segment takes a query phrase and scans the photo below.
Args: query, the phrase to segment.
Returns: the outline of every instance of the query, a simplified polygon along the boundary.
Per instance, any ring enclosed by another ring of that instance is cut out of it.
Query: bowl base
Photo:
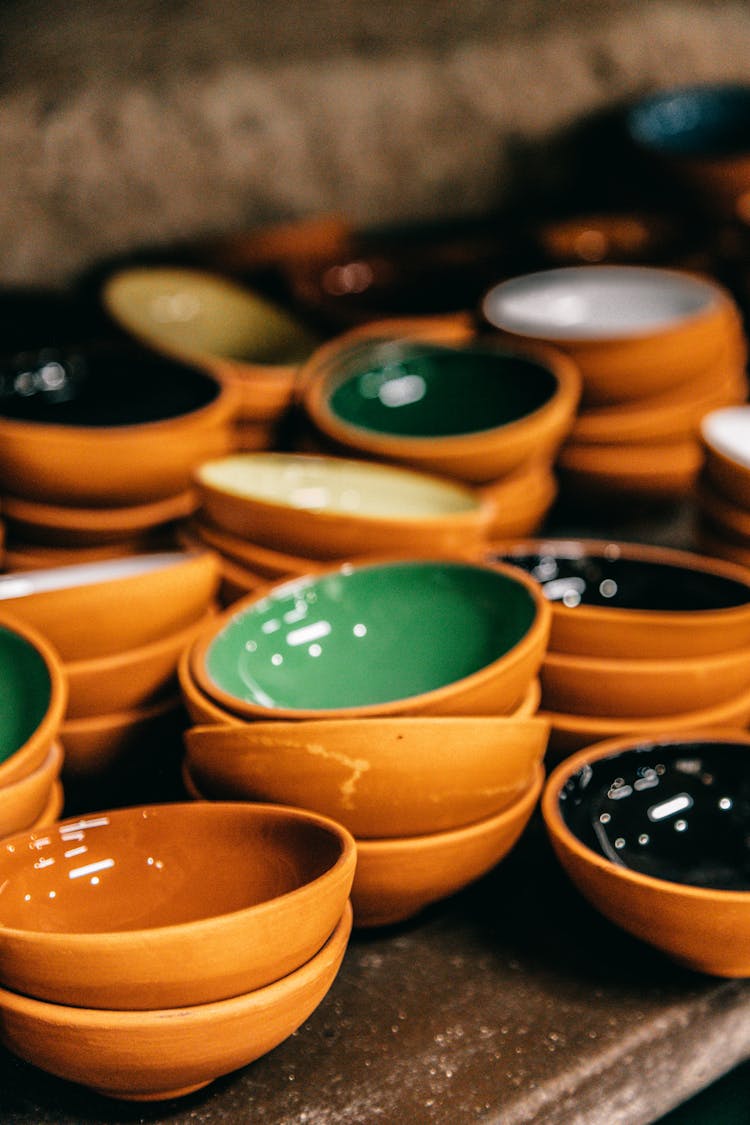
[[[214,1079],[208,1079],[200,1082],[175,1089],[152,1091],[116,1090],[95,1086],[88,1087],[93,1091],[108,1098],[128,1101],[149,1102],[161,1101],[186,1096],[202,1089],[211,1084]]]

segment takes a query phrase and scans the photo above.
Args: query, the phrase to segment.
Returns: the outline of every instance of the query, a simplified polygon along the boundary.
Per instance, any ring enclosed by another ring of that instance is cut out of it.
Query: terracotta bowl
[[[165,736],[179,737],[182,717],[181,699],[176,692],[169,692],[168,687],[155,701],[125,710],[66,719],[59,730],[65,753],[64,776],[67,783],[86,781],[102,782],[101,800],[106,794],[105,783],[141,773],[144,791],[162,764]]]
[[[233,606],[199,636],[190,652],[190,672],[201,691],[227,710],[247,719],[351,718],[407,714],[501,714],[514,708],[536,675],[546,646],[551,611],[537,583],[515,568],[414,558],[337,566],[297,580],[266,588]]]
[[[304,408],[316,428],[336,445],[368,456],[391,460],[472,482],[488,482],[514,470],[532,458],[552,458],[572,425],[582,386],[576,368],[563,354],[541,347],[519,350],[495,348],[492,344],[473,343],[454,347],[400,338],[360,340],[342,337],[337,348],[330,345],[313,354],[302,373]]]
[[[195,511],[198,501],[193,490],[187,490],[176,496],[133,506],[109,508],[76,508],[7,496],[3,496],[3,511],[13,533],[25,541],[59,549],[88,547],[135,542],[176,521],[187,518]]]
[[[191,521],[187,527],[188,534],[192,533],[203,546],[216,550],[222,557],[238,564],[248,570],[269,581],[290,577],[301,577],[317,567],[315,560],[298,555],[280,551],[257,543],[245,537],[236,535],[216,527],[203,516]]]
[[[612,740],[588,748],[564,762],[551,775],[541,806],[556,856],[582,894],[611,921],[694,970],[726,977],[750,976],[750,886],[746,861],[748,762],[750,738],[746,732],[718,732],[709,730],[662,737]]]
[[[65,795],[62,783],[58,779],[53,783],[43,810],[38,818],[27,831],[37,831],[48,828],[57,822],[63,810],[65,803]]]
[[[541,583],[552,608],[550,648],[553,652],[605,658],[677,659],[719,654],[750,645],[750,575],[743,568],[689,552],[653,546],[598,540],[537,539],[521,543],[492,545],[490,557],[521,567]]]
[[[166,537],[158,535],[88,547],[48,547],[42,544],[22,542],[14,539],[4,551],[5,571],[12,572],[16,571],[48,569],[81,563],[94,562],[140,554],[151,553],[164,549]],[[198,544],[198,548],[203,548],[204,544]]]
[[[742,405],[713,411],[704,417],[701,426],[701,435],[706,454],[705,471],[707,479],[719,494],[740,507],[750,510],[750,406]]]
[[[51,799],[53,788],[61,770],[63,757],[63,752],[59,742],[54,742],[45,758],[37,768],[23,777],[0,788],[0,837],[6,837],[29,828],[43,815]]]
[[[533,534],[538,529],[558,495],[557,479],[550,463],[545,460],[533,461],[515,472],[492,483],[481,486],[481,492],[494,506],[494,515],[487,534],[491,540],[517,538]]]
[[[313,809],[338,821],[358,838],[408,836],[444,831],[491,816],[511,804],[530,783],[535,768],[543,759],[548,733],[546,722],[535,718],[408,718],[260,723],[223,727],[205,726],[186,731],[187,764],[198,789],[210,799],[268,801]]]
[[[179,495],[188,488],[194,464],[227,453],[231,447],[230,421],[236,406],[235,396],[207,372],[142,353],[114,350],[86,356],[80,376],[75,369],[76,354],[62,354],[54,365],[32,357],[30,371],[41,380],[50,365],[63,374],[66,393],[45,391],[43,383],[38,393],[5,398],[0,416],[0,488],[16,497],[53,505],[81,508],[140,506]]]
[[[0,617],[0,764],[0,787],[6,787],[27,777],[43,766],[56,740],[64,714],[67,700],[67,683],[62,665],[57,654],[43,635],[21,621],[3,613]]]
[[[141,1101],[157,1101],[192,1093],[218,1077],[250,1063],[279,1045],[307,1020],[331,987],[344,955],[352,925],[352,908],[348,905],[324,946],[300,967],[272,983],[230,999],[188,1007],[139,1011],[103,1010],[49,1003],[0,989],[0,1038],[14,1054],[61,1078],[80,1083],[110,1097]],[[284,933],[285,940],[297,924],[296,920]]]
[[[582,491],[608,495],[621,495],[659,499],[674,499],[687,495],[695,484],[703,463],[703,454],[698,437],[690,437],[677,442],[618,444],[582,444],[570,442],[561,451],[557,464],[565,479],[566,486],[572,491],[577,487]]]
[[[357,868],[352,892],[355,926],[366,927],[388,925],[408,919],[430,904],[455,893],[493,868],[515,845],[536,806],[544,781],[544,768],[538,765],[534,779],[523,794],[501,812],[461,828],[420,836],[357,841]]]
[[[4,986],[43,1000],[83,1007],[145,1010],[211,1003],[246,993],[285,977],[311,958],[326,942],[344,911],[355,868],[355,842],[340,825],[309,812],[247,802],[135,806],[65,821],[44,839],[33,833],[0,844],[3,895],[0,904],[4,949],[0,978]]]
[[[16,616],[44,632],[66,661],[96,658],[154,642],[199,620],[213,602],[218,584],[218,560],[212,552],[205,551],[198,553],[166,552],[0,576],[0,602]]]
[[[316,559],[333,559],[385,553],[394,548],[406,552],[459,554],[485,537],[494,510],[479,494],[457,483],[394,466],[345,459],[281,453],[239,454],[200,465],[195,478],[203,515],[223,531],[285,553]]]
[[[646,266],[608,266],[583,265],[525,275],[495,286],[485,297],[481,308],[486,321],[513,341],[543,340],[563,348],[574,360],[583,377],[583,400],[588,406],[617,403],[652,395],[692,379],[717,359],[737,325],[736,306],[727,292],[707,277]]]
[[[750,543],[750,508],[743,507],[726,498],[704,479],[699,482],[696,492],[696,503],[703,516],[708,519],[718,533],[741,546]]]

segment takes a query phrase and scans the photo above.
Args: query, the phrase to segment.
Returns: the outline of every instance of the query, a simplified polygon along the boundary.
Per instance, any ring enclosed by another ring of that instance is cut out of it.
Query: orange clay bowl
[[[199,620],[214,600],[218,581],[218,560],[212,552],[203,551],[199,553],[165,552],[0,576],[0,603],[15,615],[44,632],[55,646],[65,661],[92,659],[154,642]]]
[[[190,489],[176,496],[129,507],[112,507],[76,508],[7,496],[3,497],[3,512],[13,531],[19,538],[51,547],[90,547],[138,540],[148,533],[191,515],[197,506],[197,497]]]
[[[480,493],[493,504],[494,514],[488,533],[490,539],[509,539],[534,534],[558,495],[557,481],[551,465],[546,461],[534,462],[495,482],[481,486]]]
[[[719,358],[728,339],[736,339],[738,314],[730,294],[706,276],[645,266],[583,265],[530,274],[503,282],[488,292],[481,307],[485,320],[509,339],[521,342],[540,340],[561,347],[573,358],[583,376],[583,400],[588,406],[624,402],[655,394],[690,380]]]
[[[259,989],[295,971],[321,949],[340,919],[350,892],[355,866],[353,838],[337,823],[303,810],[245,803],[190,803],[134,807],[67,820],[43,838],[31,832],[0,844],[0,914],[3,938],[2,985],[38,999],[83,1007],[142,1010],[208,1004]]]
[[[489,557],[524,568],[542,584],[553,611],[549,647],[552,652],[604,658],[678,659],[725,653],[750,645],[750,574],[745,568],[690,552],[654,546],[598,540],[537,539],[519,543],[491,544]]]
[[[527,788],[512,804],[496,814],[461,828],[418,836],[357,841],[357,869],[352,891],[355,925],[365,927],[388,925],[408,919],[430,904],[453,894],[489,871],[508,854],[522,833],[537,803],[544,781],[544,769],[540,764]]]
[[[335,559],[386,553],[396,544],[399,552],[458,554],[484,539],[495,510],[480,494],[458,483],[395,466],[339,458],[273,452],[240,454],[202,464],[196,471],[195,480],[203,514],[208,521],[235,537],[246,538],[288,554],[317,559]]]
[[[308,1019],[331,987],[344,956],[352,925],[352,908],[347,904],[326,943],[309,961],[272,983],[229,999],[185,1007],[140,1011],[102,1010],[42,1002],[0,988],[0,1037],[11,1052],[56,1076],[79,1083],[109,1097],[138,1101],[159,1101],[192,1093],[219,1077],[251,1063],[283,1042]],[[286,942],[300,920],[295,916],[281,939]]]
[[[65,668],[68,684],[68,702],[65,721],[84,718],[150,705],[167,687],[176,687],[176,670],[179,657],[206,623],[208,614],[186,628],[169,634],[148,644],[117,652],[109,656],[66,662]]]
[[[412,836],[447,830],[489,817],[511,804],[530,783],[535,767],[542,761],[549,731],[545,722],[536,718],[514,719],[501,717],[465,718],[442,717],[262,723],[223,727],[205,726],[186,731],[187,765],[197,788],[210,799],[259,800],[309,808],[334,818],[358,838]]]
[[[747,726],[750,721],[750,691],[746,690],[737,696],[719,704],[699,710],[693,709],[676,714],[654,717],[640,716],[635,718],[590,716],[556,712],[545,709],[538,713],[550,723],[548,758],[573,752],[606,738],[633,736],[645,732],[652,737],[659,737],[665,732],[707,728],[738,728]]]
[[[455,560],[403,558],[339,565],[296,580],[267,587],[232,606],[200,634],[190,651],[190,673],[200,690],[222,708],[246,719],[330,719],[412,714],[504,714],[515,708],[538,671],[547,643],[551,611],[537,582],[515,568],[474,564]]]
[[[732,541],[741,545],[750,542],[750,508],[743,507],[726,498],[720,493],[705,478],[699,482],[696,494],[697,505],[702,514],[723,534]]]
[[[566,474],[568,488],[577,485],[583,491],[640,496],[647,498],[678,498],[690,492],[703,464],[703,453],[697,436],[682,441],[644,444],[589,444],[569,443],[562,449],[557,463],[561,473]]]
[[[42,767],[57,739],[67,703],[67,683],[63,667],[59,657],[44,635],[21,621],[4,612],[0,616],[0,791],[26,778]]]
[[[65,781],[90,779],[110,781],[137,773],[145,786],[161,766],[162,748],[166,738],[179,737],[182,721],[182,709],[179,695],[167,686],[164,693],[151,703],[111,713],[95,714],[85,717],[65,720],[61,727],[60,736],[65,751],[64,774]]]
[[[49,752],[38,768],[21,778],[0,788],[0,837],[6,837],[30,828],[43,814],[52,794],[53,787],[59,775],[62,766],[63,752],[59,742],[54,742],[50,748]]]
[[[707,479],[717,492],[736,505],[750,510],[750,406],[742,405],[713,411],[704,418],[701,425],[701,435],[706,454],[705,471]]]
[[[48,547],[40,544],[20,542],[15,540],[6,548],[4,558],[6,571],[16,571],[46,569],[86,562],[98,562],[103,560],[153,552],[164,549],[166,536],[154,535],[125,540],[113,543],[88,547]],[[205,544],[199,543],[196,549],[205,549]]]
[[[747,731],[722,731],[694,728],[683,733],[613,739],[585,749],[560,764],[551,775],[542,799],[543,818],[556,856],[579,891],[605,918],[695,971],[726,977],[750,977],[750,901],[741,845],[731,857],[723,840],[734,839],[747,802],[741,801],[750,741]],[[682,848],[676,849],[672,837],[680,827],[687,837]],[[693,765],[702,776],[689,776],[683,765]],[[639,781],[649,787],[646,791],[632,792]],[[677,805],[680,811],[671,813],[669,805]]]
[[[236,563],[268,581],[289,577],[300,577],[316,568],[315,560],[295,554],[285,553],[215,527],[204,518],[196,518],[188,524],[187,531],[192,532],[203,546],[213,549],[226,559]]]
[[[581,380],[575,365],[562,353],[540,346],[505,350],[480,342],[455,347],[407,338],[362,339],[345,336],[315,352],[301,374],[303,406],[314,426],[336,446],[371,457],[398,462],[475,483],[489,482],[517,469],[531,458],[552,458],[571,427],[581,392]]]
[[[52,785],[45,806],[37,820],[33,823],[27,831],[36,831],[47,828],[57,822],[64,807],[65,801],[65,796],[62,784],[58,779]]]

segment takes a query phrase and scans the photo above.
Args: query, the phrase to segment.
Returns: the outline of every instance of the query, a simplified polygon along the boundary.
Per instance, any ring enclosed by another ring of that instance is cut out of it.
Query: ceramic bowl
[[[191,674],[202,691],[225,709],[245,718],[287,719],[360,717],[408,714],[501,714],[514,708],[537,673],[547,641],[551,612],[537,582],[514,568],[415,558],[338,566],[301,579],[269,587],[231,607],[197,639],[191,650]]]
[[[49,1003],[0,989],[0,1038],[14,1054],[61,1078],[80,1083],[110,1097],[141,1101],[155,1101],[190,1094],[218,1077],[250,1063],[279,1045],[307,1020],[331,987],[344,955],[352,924],[351,907],[347,905],[327,942],[310,960],[275,982],[227,1000],[184,1007],[145,1011],[103,1010]],[[285,941],[297,924],[297,917],[282,937]]]
[[[610,920],[694,970],[726,977],[750,976],[750,880],[747,861],[748,755],[750,740],[746,731],[726,732],[706,731],[661,737],[611,740],[588,748],[564,762],[551,775],[541,806],[556,856],[582,894]]]
[[[58,821],[64,807],[66,798],[62,783],[55,779],[49,792],[47,801],[39,817],[30,827],[27,831],[39,831],[50,827]]]
[[[582,386],[576,368],[564,355],[539,346],[526,351],[475,343],[454,347],[394,338],[340,342],[315,352],[302,373],[304,409],[317,429],[337,445],[370,456],[392,460],[473,482],[487,482],[514,470],[531,458],[552,457],[572,425]]]
[[[386,719],[256,723],[229,727],[203,726],[185,732],[188,767],[198,789],[210,799],[268,801],[313,809],[338,821],[358,838],[410,836],[443,831],[489,817],[511,804],[530,783],[535,768],[543,759],[549,729],[540,719],[420,717]]]
[[[724,497],[705,479],[700,481],[696,490],[696,503],[703,516],[709,520],[717,532],[739,545],[746,545],[750,540],[750,509],[741,506]]]
[[[605,658],[680,659],[719,654],[750,645],[750,575],[743,568],[689,552],[654,546],[597,540],[538,539],[521,543],[493,546],[490,559],[499,559],[524,569],[540,582],[553,610],[549,648],[554,652]]]
[[[96,562],[133,555],[157,552],[165,547],[164,538],[157,535],[124,540],[119,542],[87,547],[49,547],[42,544],[22,542],[14,538],[6,547],[4,553],[4,570],[8,572],[48,569],[80,563]],[[205,545],[199,544],[195,549],[202,549]]]
[[[67,701],[67,684],[60,659],[44,635],[17,619],[3,613],[0,617],[0,763],[0,787],[5,787],[21,780],[40,768],[48,756],[59,731]]]
[[[324,945],[344,911],[355,868],[355,842],[339,824],[305,811],[243,802],[139,806],[67,820],[46,836],[20,835],[0,845],[3,959],[0,977],[4,986],[43,1000],[83,1007],[145,1010],[211,1003],[256,990],[295,971]]]
[[[0,603],[16,616],[44,632],[66,661],[93,659],[151,643],[178,631],[199,620],[213,602],[218,584],[218,560],[212,552],[204,551],[199,553],[165,552],[0,576]]]
[[[703,454],[699,440],[691,436],[681,441],[657,443],[609,444],[581,444],[570,442],[561,451],[557,464],[568,490],[607,496],[613,495],[658,500],[678,499],[690,493],[697,479],[703,464]]]
[[[750,188],[750,86],[738,83],[692,85],[664,90],[637,102],[630,108],[626,118],[629,134],[635,143],[649,153],[661,159],[676,174],[682,177],[699,192],[708,208],[724,217],[736,217]]]
[[[35,543],[49,547],[72,548],[112,545],[140,539],[192,514],[197,506],[197,498],[193,490],[187,490],[176,496],[133,506],[106,508],[73,508],[59,504],[48,504],[7,495],[3,497],[3,512],[13,535],[29,543]]]
[[[226,532],[290,554],[321,559],[349,558],[363,555],[382,554],[394,549],[406,552],[464,553],[468,545],[482,541],[494,512],[478,494],[456,483],[401,468],[362,461],[281,453],[238,454],[202,464],[196,471],[196,485],[205,518]]]
[[[365,927],[388,925],[413,917],[428,905],[453,894],[492,869],[515,845],[536,806],[544,781],[544,768],[540,765],[525,792],[501,812],[469,825],[448,831],[413,837],[363,840],[357,842],[357,869],[352,891],[355,925]]]
[[[558,495],[557,478],[548,460],[530,462],[515,472],[506,476],[495,482],[481,486],[480,492],[493,506],[495,512],[488,531],[489,539],[494,540],[518,538],[530,535],[537,531]]]
[[[315,560],[296,554],[292,554],[259,544],[243,536],[233,534],[217,527],[206,518],[204,512],[203,517],[197,517],[189,523],[186,530],[188,535],[193,534],[199,545],[213,549],[223,557],[254,573],[268,582],[289,577],[300,577],[315,569],[316,565]]]
[[[646,266],[599,266],[589,265],[532,273],[504,282],[489,291],[482,304],[483,317],[506,337],[517,341],[540,340],[559,345],[573,358],[583,377],[583,400],[586,405],[600,405],[628,401],[657,393],[690,380],[715,361],[736,329],[737,315],[733,300],[719,285],[707,277]]]
[[[0,487],[15,497],[74,508],[135,506],[173,497],[186,491],[194,464],[229,451],[231,441],[230,420],[237,406],[233,394],[207,372],[144,353],[114,350],[82,356],[62,352],[54,362],[42,358],[47,354],[15,357],[19,372],[11,371],[14,387],[27,375],[33,386],[12,391],[0,399]],[[52,390],[44,382],[51,368]]]
[[[0,837],[6,837],[29,828],[42,816],[50,801],[54,785],[58,778],[62,766],[63,752],[58,741],[52,743],[47,755],[37,768],[19,779],[0,788]]]
[[[701,424],[701,435],[705,451],[705,473],[708,480],[721,495],[740,507],[750,510],[750,406],[739,405],[713,411],[704,417]]]
[[[165,739],[179,736],[183,725],[180,695],[167,687],[153,702],[114,712],[101,713],[75,718],[66,718],[59,731],[65,752],[64,777],[67,783],[93,782],[100,785],[99,800],[116,798],[107,796],[106,784],[117,786],[117,781],[135,777],[145,800],[149,799],[149,786],[163,767],[167,749]]]

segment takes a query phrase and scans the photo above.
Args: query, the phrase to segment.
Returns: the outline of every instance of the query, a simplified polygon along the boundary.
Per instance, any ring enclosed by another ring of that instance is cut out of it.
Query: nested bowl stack
[[[541,670],[543,714],[551,724],[550,749],[556,753],[568,753],[601,739],[621,735],[728,726],[734,728],[747,726],[750,715],[750,573],[743,567],[693,553],[640,545],[594,540],[540,540],[497,546],[493,555],[523,567],[540,582],[553,609],[550,642]]]
[[[339,824],[306,811],[268,805],[217,803],[137,806],[65,821],[43,834],[33,831],[0,845],[0,985],[0,1036],[13,1052],[52,1073],[116,1097],[154,1101],[187,1093],[271,1050],[308,1018],[330,987],[343,957],[351,927],[350,892],[356,859],[354,840]]]
[[[574,360],[583,378],[582,407],[556,462],[570,487],[586,495],[662,500],[684,496],[692,490],[704,459],[699,430],[702,417],[715,408],[743,402],[748,394],[745,373],[747,350],[739,313],[732,297],[716,282],[704,275],[647,266],[582,265],[531,273],[499,284],[484,297],[482,317],[508,341],[539,341],[560,348]]]
[[[743,405],[711,411],[702,421],[701,434],[705,455],[704,469],[699,485],[697,497],[701,521],[699,532],[702,546],[707,552],[743,565],[750,565],[750,407]]]

